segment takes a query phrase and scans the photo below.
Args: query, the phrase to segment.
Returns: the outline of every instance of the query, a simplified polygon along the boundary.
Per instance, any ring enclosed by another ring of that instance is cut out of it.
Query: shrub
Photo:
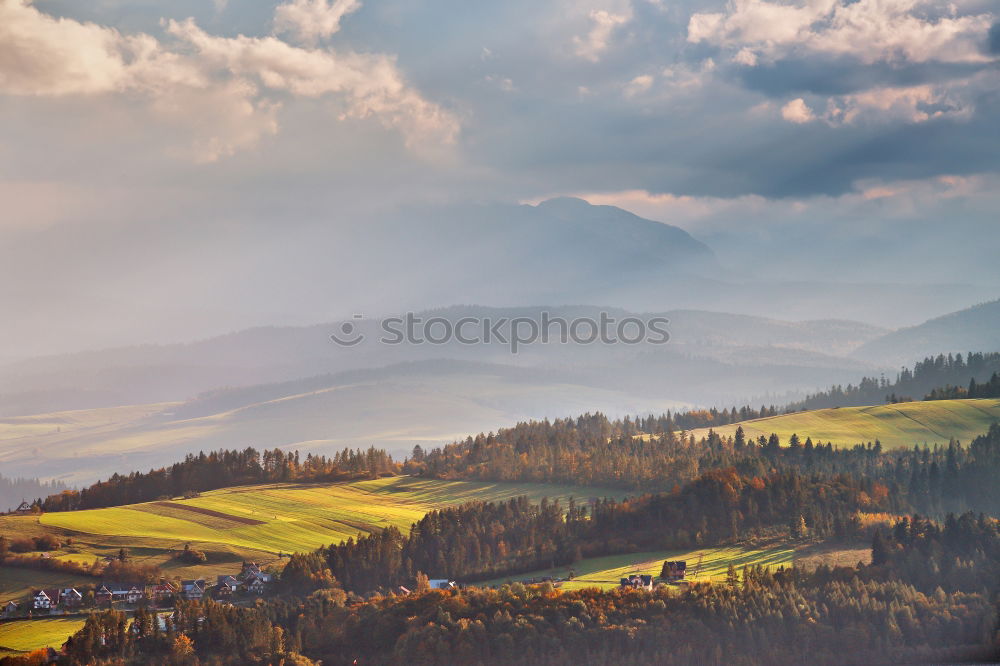
[[[176,555],[176,559],[187,564],[201,564],[207,562],[207,555],[202,551],[192,549],[189,544],[185,544],[184,550]]]
[[[34,545],[34,549],[38,551],[48,551],[57,550],[60,548],[61,544],[57,538],[50,534],[31,538]]]
[[[25,553],[33,551],[35,547],[34,543],[31,539],[25,538],[17,538],[10,541],[9,548],[10,551],[16,553]]]

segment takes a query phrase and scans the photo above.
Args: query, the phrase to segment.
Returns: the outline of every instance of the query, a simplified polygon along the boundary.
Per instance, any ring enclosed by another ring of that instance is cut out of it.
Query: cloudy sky
[[[798,253],[821,232],[855,238],[882,229],[912,242],[914,263],[935,260],[943,228],[960,230],[953,242],[973,253],[972,267],[999,276],[985,260],[999,246],[1000,176],[1000,14],[995,0],[541,0],[482,3],[436,0],[292,0],[278,4],[245,0],[153,2],[149,0],[0,0],[0,306],[18,316],[4,320],[5,356],[139,340],[173,339],[258,323],[319,321],[339,313],[281,309],[282,294],[255,294],[258,307],[218,300],[238,291],[248,272],[289,269],[267,264],[269,251],[308,237],[312,224],[360,227],[369,216],[407,204],[532,201],[569,193],[681,226],[709,242],[801,237]],[[957,275],[969,272],[956,250],[933,272]]]

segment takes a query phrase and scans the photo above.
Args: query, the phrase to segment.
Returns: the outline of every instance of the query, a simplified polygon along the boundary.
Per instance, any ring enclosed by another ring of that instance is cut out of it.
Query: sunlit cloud
[[[597,62],[608,48],[613,34],[619,27],[631,20],[632,14],[630,9],[616,12],[605,9],[593,9],[589,15],[591,25],[590,30],[583,36],[574,36],[573,43],[577,55],[590,61]]]
[[[734,50],[736,61],[752,67],[762,58],[772,60],[798,53],[819,53],[834,56],[852,56],[865,63],[884,62],[986,62],[992,58],[982,46],[993,19],[991,14],[955,15],[956,5],[939,1],[917,0],[856,0],[809,0],[795,4],[754,0],[733,0],[725,12],[695,13],[689,19],[687,39],[693,43],[704,42]]]
[[[138,95],[146,101],[153,117],[191,125],[191,151],[185,151],[198,161],[215,161],[257,144],[261,137],[278,133],[282,94],[300,98],[337,97],[343,102],[338,118],[374,118],[387,128],[399,131],[410,148],[446,145],[455,141],[459,129],[457,117],[426,98],[406,82],[393,56],[294,46],[276,37],[220,37],[206,32],[193,19],[164,21],[168,40],[143,33],[125,34],[113,28],[45,14],[26,0],[0,0],[0,93],[24,96]],[[357,8],[357,2],[295,2],[277,7],[276,27],[307,41],[334,34],[343,15]]]

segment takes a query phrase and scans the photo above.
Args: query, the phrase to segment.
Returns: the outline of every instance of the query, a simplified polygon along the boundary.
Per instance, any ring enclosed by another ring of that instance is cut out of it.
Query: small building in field
[[[661,573],[661,578],[669,582],[678,582],[685,579],[687,566],[687,562],[682,560],[677,561],[665,561]]]
[[[22,501],[18,507],[13,511],[13,514],[18,515],[27,515],[33,513],[31,505],[27,501]]]
[[[16,601],[11,600],[4,604],[3,609],[3,618],[11,618],[16,616],[18,612],[19,606]]]

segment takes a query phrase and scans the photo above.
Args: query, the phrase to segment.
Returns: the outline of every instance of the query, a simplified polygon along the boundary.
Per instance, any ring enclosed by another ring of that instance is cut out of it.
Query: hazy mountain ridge
[[[142,469],[182,457],[185,453],[217,448],[280,447],[327,453],[346,447],[380,446],[402,456],[416,444],[437,445],[469,434],[529,419],[554,418],[598,410],[613,415],[648,414],[700,404],[739,404],[742,396],[786,393],[789,386],[812,386],[819,376],[828,381],[852,381],[860,370],[816,365],[730,364],[670,350],[644,351],[622,359],[608,358],[587,365],[515,366],[449,359],[416,361],[258,386],[215,390],[189,401],[0,419],[0,464],[21,474],[53,476],[73,481],[92,481],[112,469]],[[692,396],[687,401],[676,400],[677,395]]]
[[[929,320],[920,325],[897,330],[868,342],[858,348],[854,353],[855,357],[867,360],[879,359],[883,362],[900,364],[911,363],[922,358],[943,353],[965,353],[971,351],[1000,351],[1000,300],[994,300]]]
[[[589,306],[504,308],[457,306],[418,313],[421,318],[443,317],[452,322],[467,316],[493,319],[527,317],[538,320],[542,311],[570,320],[579,317],[597,318],[602,311],[616,318],[657,316],[668,319],[671,341],[666,345],[624,346],[581,346],[557,344],[528,346],[515,357],[504,344],[482,345],[385,345],[376,343],[382,333],[377,320],[351,321],[368,339],[364,344],[349,348],[338,347],[329,337],[343,322],[300,327],[257,328],[185,344],[142,346],[39,358],[5,366],[0,374],[0,414],[11,415],[140,403],[183,400],[213,389],[275,383],[330,373],[381,367],[411,361],[442,359],[533,366],[570,367],[617,364],[644,351],[675,360],[680,355],[754,363],[757,356],[778,364],[841,367],[845,361],[833,359],[831,352],[846,351],[882,333],[883,329],[856,322],[786,322],[758,317],[687,310],[649,314]],[[853,360],[847,365],[858,369],[871,367]],[[802,389],[822,386],[820,379]]]
[[[129,317],[113,317],[110,302],[133,302],[139,281],[112,279],[92,286],[102,299],[58,293],[50,301],[64,321],[74,321],[73,337],[48,324],[52,316],[32,309],[20,314],[19,326],[0,330],[0,346],[8,356],[21,359],[57,351],[118,347],[138,341],[170,342],[204,337],[207,333],[291,325],[408,310],[419,311],[461,303],[514,306],[542,303],[609,303],[633,312],[705,310],[797,321],[836,317],[896,328],[995,296],[995,290],[948,275],[959,283],[906,284],[885,282],[885,271],[822,271],[823,261],[815,262],[816,270],[797,270],[773,250],[749,248],[720,262],[716,248],[693,231],[640,217],[620,208],[591,205],[580,199],[555,199],[535,205],[498,204],[398,206],[338,226],[336,211],[322,213],[310,224],[254,239],[227,228],[211,238],[214,263],[189,265],[180,254],[156,267],[157,284],[146,286]],[[38,236],[38,253],[54,242],[69,245],[85,241],[74,237],[51,238]],[[143,238],[143,247],[174,242],[166,232]],[[240,381],[268,381],[274,378],[255,375]],[[122,239],[111,236],[100,239],[110,246]],[[35,331],[29,339],[20,332]]]

